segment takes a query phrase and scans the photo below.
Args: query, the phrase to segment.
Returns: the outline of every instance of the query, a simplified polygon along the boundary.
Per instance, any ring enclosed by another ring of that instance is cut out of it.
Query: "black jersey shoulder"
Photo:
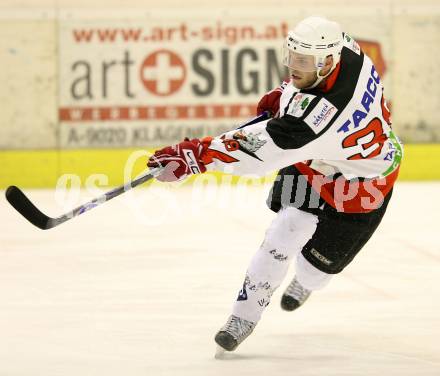
[[[289,115],[284,115],[283,117],[270,120],[267,125],[267,130],[276,145],[283,149],[295,149],[300,148],[319,137],[327,131],[342,112],[353,97],[359,78],[362,68],[364,60],[364,56],[363,52],[357,53],[344,46],[341,52],[340,71],[335,83],[331,90],[325,93],[316,88],[308,90],[301,90],[292,95],[286,108],[290,105],[296,95],[300,93],[309,94],[316,96],[301,117],[296,117]],[[329,102],[335,107],[337,111],[325,128],[316,133],[311,128],[304,120],[323,99]]]

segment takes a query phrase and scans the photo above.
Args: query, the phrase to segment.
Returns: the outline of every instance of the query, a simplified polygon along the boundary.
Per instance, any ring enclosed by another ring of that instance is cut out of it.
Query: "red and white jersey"
[[[321,196],[335,208],[338,199],[331,182],[333,176],[343,177],[347,185],[354,179],[357,185],[361,179],[360,195],[370,190],[364,184],[370,185],[384,197],[390,191],[397,176],[402,154],[402,146],[390,127],[390,114],[385,103],[382,82],[370,58],[363,53],[353,39],[344,37],[344,45],[341,55],[341,61],[325,82],[324,87],[300,90],[294,87],[292,83],[287,84],[280,99],[280,117],[254,124],[237,131],[231,131],[212,139],[204,161],[209,170],[223,171],[237,175],[251,174],[261,176],[294,164],[303,175],[308,176],[309,183],[313,186],[313,180],[315,176],[327,177],[326,181],[319,186]],[[361,196],[357,196],[342,207],[342,211],[361,212],[373,210],[374,208],[360,208]]]

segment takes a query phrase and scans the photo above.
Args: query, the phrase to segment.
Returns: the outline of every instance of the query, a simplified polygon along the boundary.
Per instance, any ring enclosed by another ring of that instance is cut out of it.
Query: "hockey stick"
[[[11,205],[24,217],[31,223],[37,227],[44,230],[53,228],[77,216],[82,214],[99,205],[159,175],[162,170],[160,167],[146,172],[134,180],[129,182],[110,191],[76,208],[69,212],[58,217],[53,218],[46,215],[39,210],[17,186],[9,186],[6,191],[6,198]],[[262,114],[249,120],[245,123],[235,129],[241,129],[249,125],[268,119],[270,116],[270,112],[263,112]]]
[[[114,189],[74,209],[70,212],[54,218],[48,216],[41,212],[27,197],[17,186],[9,186],[6,191],[6,198],[11,205],[25,218],[34,225],[43,230],[50,229],[59,225],[77,216],[82,214],[99,205],[155,177],[160,174],[162,168],[155,168],[143,174],[136,179]]]
[[[237,127],[236,130],[238,130],[248,126],[268,119],[271,117],[271,113],[268,111],[264,111],[259,115],[249,120],[243,124]]]

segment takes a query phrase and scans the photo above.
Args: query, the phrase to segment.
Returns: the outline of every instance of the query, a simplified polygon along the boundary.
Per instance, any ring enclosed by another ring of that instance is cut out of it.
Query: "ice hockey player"
[[[270,110],[274,117],[235,131],[230,131],[220,136],[189,140],[158,150],[149,160],[148,167],[166,166],[159,180],[172,181],[207,171],[227,171],[237,175],[252,174],[263,175],[279,170],[268,200],[268,205],[277,215],[267,230],[262,244],[248,266],[243,285],[233,306],[232,314],[214,338],[222,350],[233,351],[253,331],[273,293],[281,283],[292,260],[296,261],[296,275],[282,296],[281,305],[284,310],[293,311],[303,304],[312,292],[326,286],[334,275],[341,272],[353,259],[376,230],[386,210],[397,177],[402,156],[402,146],[391,129],[390,116],[384,97],[382,81],[370,58],[362,52],[355,40],[341,31],[339,24],[320,17],[307,17],[287,34],[283,50],[283,63],[289,68],[290,80],[264,96],[259,103],[258,111]]]

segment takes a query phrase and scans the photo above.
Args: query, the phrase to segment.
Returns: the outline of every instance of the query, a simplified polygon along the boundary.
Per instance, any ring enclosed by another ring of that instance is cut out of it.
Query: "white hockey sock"
[[[309,290],[318,290],[324,288],[330,281],[333,275],[321,271],[314,266],[308,261],[304,257],[301,252],[297,255],[296,266],[296,278],[299,283],[305,288]]]
[[[252,322],[258,322],[265,308],[269,303],[273,293],[283,280],[288,269],[290,263],[302,249],[312,236],[316,229],[318,219],[315,215],[290,207],[281,210],[271,224],[266,233],[264,241],[260,248],[252,259],[247,271],[245,281],[237,299],[233,307],[233,314],[239,317]]]

